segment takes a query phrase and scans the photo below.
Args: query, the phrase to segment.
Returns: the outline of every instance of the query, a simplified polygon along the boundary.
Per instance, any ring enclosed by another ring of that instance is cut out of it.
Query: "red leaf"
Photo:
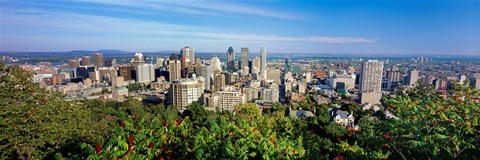
[[[390,137],[389,132],[388,132],[384,134],[384,138],[387,139],[391,138]]]
[[[96,151],[97,154],[101,152],[101,148],[100,143],[96,143],[96,149],[95,147]]]
[[[133,143],[133,135],[131,134],[129,134],[129,145],[131,146]]]
[[[163,123],[165,127],[167,126],[168,122],[168,120],[166,119],[164,119],[164,123]]]

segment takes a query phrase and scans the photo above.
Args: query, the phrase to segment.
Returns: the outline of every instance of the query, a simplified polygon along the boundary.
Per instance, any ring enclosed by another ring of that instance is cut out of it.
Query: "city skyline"
[[[16,1],[2,0],[0,9],[1,25],[0,51],[60,51],[110,49],[147,52],[181,49],[185,46],[192,46],[199,52],[225,52],[225,48],[232,46],[237,49],[243,46],[248,47],[255,53],[260,51],[260,46],[267,46],[270,53],[326,53],[353,54],[442,55],[474,55],[478,54],[478,1],[390,1],[386,2],[374,1],[342,1],[300,2],[296,3],[288,2],[279,3],[268,1],[254,2],[250,1],[244,2],[235,1],[223,2],[205,1],[199,2],[187,1],[173,2],[84,0],[58,1]]]

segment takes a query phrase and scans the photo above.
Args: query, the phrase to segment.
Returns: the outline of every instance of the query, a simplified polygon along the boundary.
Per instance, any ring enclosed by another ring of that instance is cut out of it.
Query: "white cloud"
[[[77,38],[80,46],[95,44],[93,41],[98,41],[98,45],[108,43],[111,47],[116,41],[120,45],[127,45],[129,41],[137,41],[147,40],[153,44],[155,41],[164,43],[170,40],[172,44],[188,43],[190,41],[195,41],[202,40],[203,42],[236,41],[260,41],[273,43],[280,42],[284,43],[295,42],[330,43],[372,43],[378,39],[357,38],[349,37],[325,37],[321,36],[303,37],[282,36],[274,35],[261,35],[236,33],[230,29],[214,27],[196,26],[183,25],[141,20],[79,14],[30,9],[11,9],[3,8],[0,12],[0,17],[2,25],[0,43],[2,50],[7,50],[9,45],[16,46],[20,44],[11,44],[10,39],[15,40],[15,43],[28,42],[33,43],[33,40],[42,41],[48,44],[46,39],[55,39],[54,45],[62,45],[61,39],[68,40],[72,46]],[[83,44],[88,39],[92,40]],[[140,45],[131,43],[128,45]]]

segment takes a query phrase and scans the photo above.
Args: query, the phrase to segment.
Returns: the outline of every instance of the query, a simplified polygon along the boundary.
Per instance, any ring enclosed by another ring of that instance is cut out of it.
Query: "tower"
[[[181,73],[181,64],[180,60],[169,60],[169,81],[172,82],[175,80],[180,79]]]
[[[382,85],[383,63],[383,62],[375,60],[369,60],[363,62],[361,68],[361,72],[359,88],[360,96],[360,101],[362,104],[369,103],[375,104],[379,104],[382,94],[381,90],[382,88],[381,83]]]
[[[228,48],[227,55],[227,70],[231,71],[235,71],[236,70],[235,63],[235,54],[234,50],[231,46]]]
[[[258,69],[263,70],[267,69],[266,55],[266,51],[265,47],[262,46],[260,50],[260,57],[261,61],[260,64],[260,68]]]
[[[246,47],[242,47],[241,50],[241,59],[240,68],[243,69],[244,67],[248,67],[249,59],[249,49]]]

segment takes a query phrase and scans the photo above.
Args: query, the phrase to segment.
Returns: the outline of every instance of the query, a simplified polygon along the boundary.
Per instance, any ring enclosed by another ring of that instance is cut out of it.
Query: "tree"
[[[88,124],[89,118],[89,112],[84,105],[77,105],[76,101],[70,102],[64,101],[64,96],[59,93],[47,91],[37,84],[31,82],[32,73],[24,71],[18,67],[14,66],[7,66],[3,63],[0,63],[0,143],[1,157],[7,157],[23,159],[41,159],[52,155],[57,151],[61,150],[62,146],[77,137],[91,136],[92,130]]]
[[[465,86],[453,83],[452,97],[447,99],[442,98],[431,89],[414,89],[402,95],[384,101],[384,105],[390,111],[400,118],[397,120],[386,121],[383,133],[388,145],[394,152],[404,159],[421,157],[429,159],[439,157],[445,157],[450,159],[459,158],[471,159],[474,156],[478,157],[479,150],[478,145],[480,134],[479,125],[480,109],[480,104],[470,99],[479,96],[478,90]]]

